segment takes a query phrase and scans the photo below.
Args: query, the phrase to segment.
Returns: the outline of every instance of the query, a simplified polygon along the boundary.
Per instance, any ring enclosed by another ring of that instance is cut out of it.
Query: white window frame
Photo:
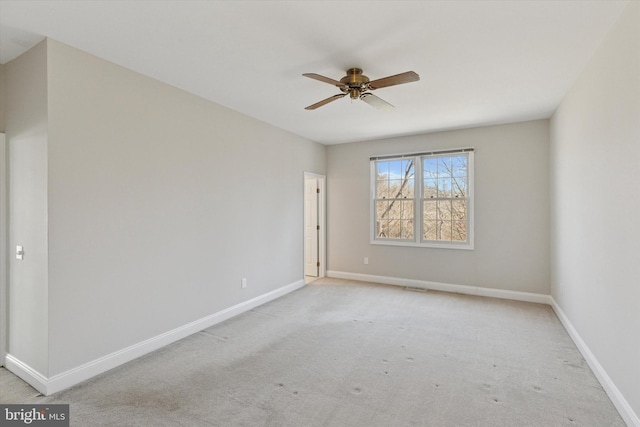
[[[474,250],[474,148],[464,148],[420,153],[377,156],[370,157],[370,243],[377,245],[404,246],[415,247]],[[468,160],[467,168],[468,172],[467,221],[467,241],[463,242],[428,240],[423,240],[423,220],[422,216],[423,194],[423,185],[424,181],[422,159],[426,157],[449,157],[461,153],[467,154]],[[414,161],[414,215],[414,240],[404,239],[380,238],[376,237],[376,207],[375,209],[377,175],[376,170],[376,164],[378,160],[399,160],[413,157]]]

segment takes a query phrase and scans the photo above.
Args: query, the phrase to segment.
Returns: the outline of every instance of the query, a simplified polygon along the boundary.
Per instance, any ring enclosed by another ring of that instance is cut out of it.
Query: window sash
[[[423,169],[421,175],[423,186],[419,194],[420,211],[420,241],[431,244],[444,242],[456,244],[468,244],[469,236],[469,186],[470,176],[469,172],[470,156],[466,152],[452,151],[445,153],[440,153],[436,155],[423,155],[419,157],[421,166],[424,166],[425,160],[429,160],[436,165],[435,173],[428,174]],[[435,194],[425,198],[424,182],[432,181],[435,185]],[[465,160],[464,174],[460,173],[453,163],[453,159],[464,156]],[[431,218],[425,211],[426,203],[434,203],[436,218]],[[454,215],[459,210],[454,210],[454,205],[464,205],[464,221]],[[462,233],[465,239],[454,239],[456,233],[459,237]],[[429,230],[424,230],[428,222],[433,228]],[[432,231],[434,238],[424,237]],[[440,166],[445,166],[445,173],[440,172]],[[448,159],[448,167],[440,159]],[[442,234],[448,234],[450,239],[444,239]],[[444,209],[445,215],[441,215],[441,205]],[[449,208],[447,216],[447,205]]]
[[[391,159],[372,161],[372,171],[373,209],[372,215],[374,239],[381,240],[415,241],[416,237],[415,217],[417,213],[415,205],[416,201],[417,177],[416,172],[417,158],[395,158]],[[381,174],[385,178],[380,180],[379,169],[387,170]],[[387,187],[381,190],[380,185],[384,185]]]

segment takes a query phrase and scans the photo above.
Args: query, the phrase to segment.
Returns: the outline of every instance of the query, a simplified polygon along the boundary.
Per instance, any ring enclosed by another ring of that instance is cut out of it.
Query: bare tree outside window
[[[376,162],[376,233],[379,238],[404,239],[414,239],[414,199],[415,195],[414,174],[414,159],[402,159]]]
[[[387,241],[398,244],[404,241],[412,245],[428,245],[432,243],[471,244],[469,235],[470,213],[470,150],[457,150],[453,153],[420,155],[381,159],[372,161],[372,176],[374,188],[373,213],[373,225],[374,239],[382,242]]]
[[[466,155],[442,157],[427,157],[422,159],[423,165],[423,239],[439,241],[467,241],[467,207],[468,185],[468,163]]]

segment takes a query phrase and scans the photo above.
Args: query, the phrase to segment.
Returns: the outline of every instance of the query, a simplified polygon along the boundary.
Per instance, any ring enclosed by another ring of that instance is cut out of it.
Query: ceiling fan
[[[360,99],[372,106],[379,109],[390,109],[395,107],[370,92],[377,89],[416,81],[419,81],[419,76],[416,72],[411,71],[378,79],[371,81],[368,77],[363,74],[362,69],[358,68],[352,68],[346,71],[346,76],[339,81],[313,73],[305,73],[303,76],[333,85],[339,88],[342,93],[325,99],[309,106],[304,109],[309,110],[313,110],[345,96],[349,95],[351,99]]]

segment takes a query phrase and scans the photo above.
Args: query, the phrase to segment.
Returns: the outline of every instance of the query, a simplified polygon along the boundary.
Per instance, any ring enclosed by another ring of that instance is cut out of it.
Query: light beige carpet
[[[109,372],[66,391],[47,397],[24,397],[32,403],[71,403],[71,425],[190,426],[624,426],[624,423],[549,306],[437,292],[415,292],[396,287],[323,278],[306,287]]]

